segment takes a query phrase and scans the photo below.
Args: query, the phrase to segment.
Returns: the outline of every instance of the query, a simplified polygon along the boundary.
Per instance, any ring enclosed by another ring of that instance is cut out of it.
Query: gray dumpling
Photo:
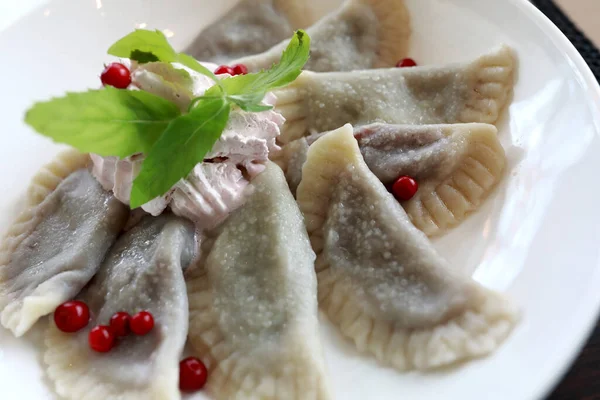
[[[494,124],[507,103],[513,85],[515,62],[513,51],[508,46],[502,46],[469,62],[452,64],[444,66],[428,66],[408,68],[395,68],[340,72],[320,73],[305,71],[289,86],[273,91],[277,97],[276,110],[287,118],[278,141],[284,144],[304,136],[336,129],[345,124],[361,125],[378,122],[393,124],[441,124],[478,122]]]
[[[311,39],[310,58],[303,69],[318,72],[345,71],[374,68],[391,67],[408,54],[409,40],[411,31],[409,14],[403,0],[348,0],[342,7],[321,19],[306,31]],[[266,52],[241,58],[233,62],[245,64],[252,73],[267,68],[278,62],[290,39],[286,39]]]
[[[310,147],[297,197],[317,259],[315,264],[318,280],[319,306],[346,337],[354,341],[359,351],[369,353],[382,362],[401,370],[438,368],[489,354],[499,347],[511,331],[517,320],[517,311],[503,295],[485,288],[468,277],[457,274],[435,250],[424,234],[413,226],[404,210],[365,164],[350,125],[321,137]]]
[[[310,1],[302,0],[243,0],[237,4],[222,17],[201,31],[192,44],[185,51],[197,59],[222,64],[227,63],[234,59],[265,51],[283,40],[291,38],[294,30],[310,26],[318,17]]]
[[[328,387],[321,342],[318,329],[316,279],[314,269],[314,256],[298,207],[291,194],[281,171],[276,165],[269,163],[264,171],[253,180],[254,192],[244,205],[229,217],[221,227],[208,235],[207,257],[203,268],[195,271],[188,281],[188,290],[190,305],[190,343],[210,366],[210,375],[206,388],[215,399],[255,399],[326,400],[331,398]]]
[[[17,336],[24,334],[40,317],[53,312],[58,305],[74,297],[94,275],[106,253],[127,221],[129,209],[101,187],[85,167],[88,158],[78,153],[68,152],[61,155],[51,164],[45,167],[34,179],[29,191],[27,208],[10,228],[0,250],[0,305],[2,325],[9,329]]]
[[[89,325],[77,333],[69,334],[59,331],[52,321],[45,338],[46,349],[44,360],[48,367],[48,375],[53,382],[59,395],[70,400],[102,400],[118,398],[122,400],[154,399],[159,400],[181,399],[178,384],[179,372],[178,365],[186,339],[188,326],[188,304],[183,273],[195,256],[196,248],[195,231],[192,223],[168,213],[157,217],[147,216],[131,230],[123,234],[109,252],[98,273],[78,297],[88,305],[92,316]],[[88,334],[91,328],[97,325],[108,325],[111,315],[124,310],[132,315],[140,310],[147,310],[154,316],[155,325],[152,331],[144,336],[131,335],[120,339],[116,347],[108,353],[101,354],[89,349]]]

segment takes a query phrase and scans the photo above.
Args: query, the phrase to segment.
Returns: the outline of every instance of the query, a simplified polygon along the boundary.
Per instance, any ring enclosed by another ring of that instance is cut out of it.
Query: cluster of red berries
[[[115,346],[117,338],[126,336],[131,333],[142,336],[147,334],[154,328],[154,319],[151,313],[144,310],[132,316],[126,312],[117,312],[112,316],[108,325],[100,325],[93,328],[89,333],[88,339],[89,345],[94,351],[102,353],[108,352]],[[67,333],[74,333],[84,328],[89,324],[90,314],[88,306],[83,301],[68,301],[57,307],[54,313],[54,320],[58,329]],[[208,374],[206,367],[198,358],[190,357],[180,361],[180,390],[187,392],[191,392],[199,390],[205,385]]]
[[[237,65],[230,66],[222,65],[220,66],[214,71],[215,75],[226,74],[228,74],[232,76],[240,75],[244,75],[248,73],[248,69],[245,65],[241,64],[235,64]]]
[[[146,311],[142,311],[132,316],[125,312],[118,312],[111,317],[109,325],[100,325],[93,328],[90,332],[88,338],[89,344],[92,349],[98,352],[108,352],[115,346],[117,337],[122,337],[132,333],[142,336],[147,334],[154,328],[154,319],[151,313]],[[77,332],[87,326],[90,318],[90,314],[88,306],[83,301],[70,301],[58,306],[54,313],[54,320],[58,329],[64,332],[71,333]]]
[[[148,334],[154,328],[154,319],[151,313],[146,311],[142,311],[132,316],[125,312],[117,312],[111,317],[109,325],[99,325],[93,328],[89,334],[89,345],[95,351],[104,353],[110,351],[116,344],[117,338],[126,336],[132,333],[141,336]]]

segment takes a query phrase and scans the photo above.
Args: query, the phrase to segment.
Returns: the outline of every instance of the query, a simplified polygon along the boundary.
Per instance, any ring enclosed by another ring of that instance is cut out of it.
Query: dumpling
[[[237,4],[222,17],[201,31],[194,41],[185,52],[200,60],[218,63],[225,63],[231,60],[249,55],[263,52],[285,39],[289,39],[293,34],[294,30],[307,27],[319,19],[310,1],[302,0],[243,0]]]
[[[413,199],[401,203],[414,225],[430,236],[436,235],[461,222],[468,214],[476,209],[500,179],[505,165],[504,151],[497,137],[497,130],[493,125],[485,124],[419,125],[393,125],[377,123],[354,128],[354,134],[366,164],[376,177],[385,184],[391,184],[400,176],[407,175],[413,177],[419,184],[419,189]],[[316,134],[289,143],[283,149],[276,160],[284,170],[293,194],[296,189],[302,178],[302,167],[307,157],[309,145],[323,134]]]
[[[311,38],[311,47],[310,58],[304,69],[317,72],[346,71],[374,68],[391,67],[407,55],[411,29],[409,14],[403,0],[349,0],[339,10],[325,17],[309,28],[307,32]],[[258,71],[269,67],[278,61],[286,47],[289,39],[287,39],[262,54],[253,55],[234,61],[246,65],[250,71]]]
[[[54,311],[57,306],[75,296],[95,274],[103,258],[128,219],[129,209],[104,190],[85,168],[90,157],[72,151],[62,154],[52,163],[40,171],[34,179],[28,193],[27,207],[10,228],[0,247],[0,314],[2,325],[12,331],[15,336],[22,336],[41,317]]]
[[[369,353],[382,362],[400,370],[437,368],[488,354],[495,350],[509,334],[517,319],[517,311],[502,295],[484,288],[471,279],[455,273],[436,252],[424,234],[415,228],[402,208],[364,163],[350,124],[321,138],[310,147],[297,195],[299,206],[304,215],[312,245],[317,254],[316,265],[320,306],[346,337],[352,339],[360,351]]]
[[[134,400],[142,399],[155,400],[181,399],[178,386],[179,376],[179,362],[186,340],[188,325],[188,304],[183,273],[195,256],[196,246],[194,227],[191,222],[168,213],[157,217],[146,216],[139,224],[119,238],[89,286],[80,294],[79,299],[88,304],[92,318],[87,328],[73,334],[63,333],[52,322],[46,334],[44,360],[48,367],[48,375],[53,382],[59,395],[70,400],[103,400],[107,399]],[[88,345],[88,335],[91,328],[97,325],[107,325],[112,315],[122,310],[133,314],[141,310],[150,311],[155,319],[155,327],[145,336],[130,335],[123,338],[111,352],[103,354],[94,352]]]
[[[346,123],[357,125],[379,122],[394,124],[434,124],[479,122],[492,124],[496,122],[513,86],[513,73],[515,62],[512,51],[509,47],[503,46],[470,62],[442,67],[422,67],[383,69],[348,72],[317,73],[305,71],[290,85],[274,92],[278,98],[276,109],[286,118],[279,141],[286,143],[309,134],[336,129]]]
[[[244,205],[229,217],[207,240],[212,243],[203,268],[194,272],[188,281],[188,291],[190,306],[190,324],[189,339],[192,345],[207,362],[211,371],[206,387],[215,399],[330,399],[318,327],[316,285],[314,257],[301,215],[280,169],[268,162],[266,170],[253,180],[254,192]]]

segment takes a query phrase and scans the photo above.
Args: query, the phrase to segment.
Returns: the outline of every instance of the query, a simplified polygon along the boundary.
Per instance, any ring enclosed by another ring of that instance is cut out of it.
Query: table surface
[[[548,400],[600,400],[600,324],[598,324],[593,334],[572,368],[550,396]],[[578,27],[600,48],[600,24],[596,21],[600,20],[600,0],[554,0]],[[47,0],[20,0],[18,4],[0,1],[0,31],[36,7],[47,2]]]
[[[588,37],[600,48],[600,25],[598,21],[600,18],[600,0],[554,0],[556,4],[562,8],[576,24],[579,28],[583,30]]]

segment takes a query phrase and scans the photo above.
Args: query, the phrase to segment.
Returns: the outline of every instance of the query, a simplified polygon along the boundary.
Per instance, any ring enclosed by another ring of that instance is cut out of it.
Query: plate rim
[[[536,23],[542,30],[548,34],[548,40],[552,41],[558,48],[564,50],[566,55],[574,64],[572,69],[579,73],[588,89],[586,95],[589,101],[588,105],[596,111],[596,115],[600,115],[600,83],[583,57],[574,45],[552,20],[539,9],[529,0],[508,0],[515,6],[531,17],[532,23]],[[596,291],[593,307],[593,311],[578,333],[568,346],[568,351],[563,354],[561,362],[556,364],[547,376],[546,383],[533,390],[535,400],[549,397],[571,369],[594,332],[600,318],[600,291]],[[595,129],[597,136],[600,131],[596,125]],[[600,268],[597,259],[596,269]],[[600,117],[593,118],[598,122]]]

